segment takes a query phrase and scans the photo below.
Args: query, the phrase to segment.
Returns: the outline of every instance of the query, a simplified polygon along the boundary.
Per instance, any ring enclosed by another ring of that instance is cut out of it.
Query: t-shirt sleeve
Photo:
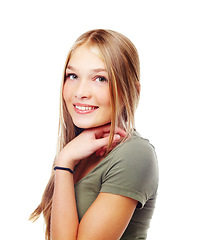
[[[158,183],[158,167],[157,160],[154,148],[149,142],[148,140],[141,138],[133,138],[123,143],[115,149],[112,153],[113,154],[106,171],[103,175],[101,188],[100,192],[104,192],[116,194],[128,197],[134,199],[138,201],[138,207],[142,209],[148,199],[156,195]]]

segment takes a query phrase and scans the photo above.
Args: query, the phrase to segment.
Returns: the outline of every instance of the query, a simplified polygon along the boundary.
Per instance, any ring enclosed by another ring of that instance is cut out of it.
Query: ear
[[[141,86],[139,81],[135,81],[135,85],[138,93],[139,96],[140,94]]]

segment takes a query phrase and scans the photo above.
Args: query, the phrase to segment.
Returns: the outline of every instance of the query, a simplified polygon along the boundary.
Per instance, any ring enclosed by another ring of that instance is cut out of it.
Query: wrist
[[[67,171],[73,174],[74,174],[74,171],[72,169],[63,167],[56,166],[55,165],[54,170],[58,170]]]
[[[65,159],[63,159],[58,156],[55,162],[55,166],[66,168],[70,168],[73,172],[74,171],[74,167],[75,167],[74,161],[63,158]]]

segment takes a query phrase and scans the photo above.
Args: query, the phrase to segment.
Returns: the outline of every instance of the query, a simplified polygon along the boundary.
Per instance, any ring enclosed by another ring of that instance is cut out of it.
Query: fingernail
[[[100,153],[101,158],[103,156],[105,152],[103,151],[101,152]]]
[[[120,135],[117,134],[114,136],[115,140],[116,141],[120,139]]]

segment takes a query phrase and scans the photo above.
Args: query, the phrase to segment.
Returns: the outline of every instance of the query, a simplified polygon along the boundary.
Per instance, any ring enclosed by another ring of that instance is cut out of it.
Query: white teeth
[[[90,107],[78,106],[76,105],[75,107],[80,110],[84,111],[87,110],[85,111],[89,110],[92,110],[96,108],[97,107]]]

